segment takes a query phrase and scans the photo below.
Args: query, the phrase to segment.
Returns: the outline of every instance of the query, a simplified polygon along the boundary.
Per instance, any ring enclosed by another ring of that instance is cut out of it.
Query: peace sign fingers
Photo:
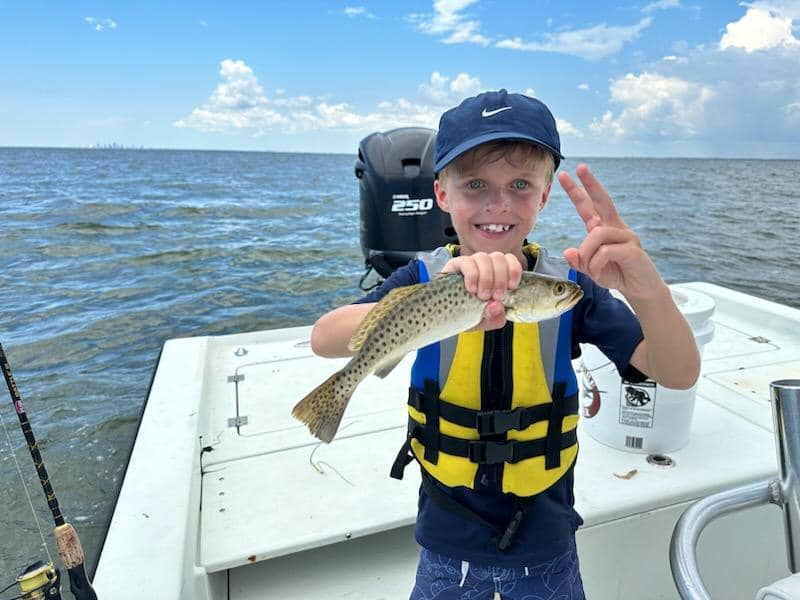
[[[585,164],[580,164],[576,169],[576,173],[584,187],[578,186],[568,173],[562,171],[558,176],[559,182],[571,200],[585,224],[588,233],[596,227],[602,225],[617,227],[627,227],[618,213],[610,196],[604,187]]]

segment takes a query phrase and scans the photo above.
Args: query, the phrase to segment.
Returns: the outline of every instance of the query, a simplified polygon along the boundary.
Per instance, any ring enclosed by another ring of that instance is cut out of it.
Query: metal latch
[[[239,427],[248,424],[248,416],[240,416],[238,417],[228,418],[228,427],[230,428],[235,427]]]

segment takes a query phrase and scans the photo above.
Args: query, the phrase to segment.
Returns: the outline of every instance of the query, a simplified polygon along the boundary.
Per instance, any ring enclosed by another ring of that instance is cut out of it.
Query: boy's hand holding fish
[[[491,255],[480,253],[470,256],[471,260],[451,261],[445,266],[452,270],[440,274],[428,282],[396,288],[375,304],[366,313],[348,310],[351,317],[363,317],[348,343],[348,349],[355,354],[348,364],[311,392],[294,407],[292,414],[308,425],[310,431],[321,440],[329,442],[333,439],[350,398],[358,385],[371,373],[383,378],[410,352],[476,327],[492,327],[497,319],[529,323],[554,318],[575,305],[583,295],[582,289],[574,282],[532,272],[514,274],[514,289],[510,289],[508,268],[517,273],[511,259],[519,265],[516,257],[497,252]],[[468,272],[473,286],[482,286],[483,298],[467,289],[462,269]],[[500,317],[485,318],[485,309],[491,303],[497,304],[503,312]],[[497,273],[495,265],[504,265]],[[493,298],[502,291],[499,301]]]
[[[506,312],[502,302],[507,290],[514,290],[519,287],[522,271],[522,266],[514,255],[509,253],[493,252],[489,253],[477,253],[466,256],[461,256],[451,259],[442,270],[442,274],[459,272],[463,275],[465,290],[475,295],[480,299],[489,301],[485,308],[481,322],[472,329],[486,331],[501,328],[506,324]]]

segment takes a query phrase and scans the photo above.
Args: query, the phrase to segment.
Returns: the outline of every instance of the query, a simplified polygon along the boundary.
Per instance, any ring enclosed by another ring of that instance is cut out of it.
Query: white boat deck
[[[141,575],[127,578],[121,597],[206,598],[405,598],[411,590],[418,550],[410,527],[415,517],[419,473],[411,464],[402,483],[388,477],[388,469],[405,436],[409,357],[385,380],[370,378],[358,388],[332,445],[320,444],[289,413],[296,402],[345,362],[314,357],[308,345],[309,327],[219,337],[172,340],[166,344],[94,584],[119,596],[119,569]],[[648,464],[644,455],[614,450],[579,432],[581,448],[576,477],[576,507],[586,522],[577,535],[584,580],[589,598],[677,598],[669,573],[668,542],[675,520],[692,501],[730,487],[775,477],[776,467],[768,384],[775,379],[800,377],[800,311],[710,285],[695,283],[682,286],[711,295],[716,303],[714,340],[706,346],[690,444],[672,454],[673,468]],[[780,510],[768,506],[715,521],[700,540],[700,567],[714,598],[753,598],[758,588],[787,574]]]

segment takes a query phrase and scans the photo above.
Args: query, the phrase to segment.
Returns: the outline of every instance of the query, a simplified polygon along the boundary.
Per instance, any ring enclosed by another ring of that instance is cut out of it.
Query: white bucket
[[[676,390],[659,385],[650,380],[640,383],[633,383],[622,380],[614,364],[594,346],[583,345],[581,367],[578,372],[582,401],[582,426],[587,433],[600,442],[617,449],[650,454],[672,452],[688,444],[696,393],[696,385],[688,390]],[[714,337],[714,323],[710,320],[715,308],[715,302],[711,297],[693,290],[676,286],[671,291],[674,301],[692,329],[702,358],[703,347]]]

